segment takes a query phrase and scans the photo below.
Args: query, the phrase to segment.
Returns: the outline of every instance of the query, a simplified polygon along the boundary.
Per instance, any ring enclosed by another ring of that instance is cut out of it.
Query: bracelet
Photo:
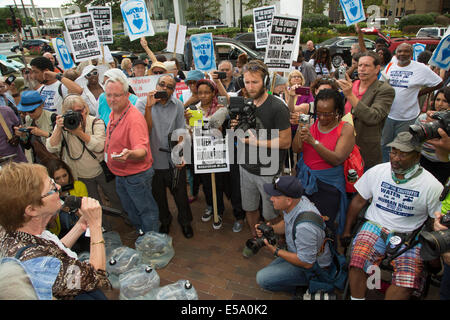
[[[276,247],[276,249],[274,253],[275,258],[276,257],[279,257],[278,253],[280,249],[279,247]]]
[[[101,241],[95,242],[91,242],[91,245],[104,244],[105,244],[105,242],[103,238]]]

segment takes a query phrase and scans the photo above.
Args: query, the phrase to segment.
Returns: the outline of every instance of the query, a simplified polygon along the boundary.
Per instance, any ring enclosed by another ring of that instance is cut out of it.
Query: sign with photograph
[[[268,41],[271,26],[273,17],[275,13],[275,6],[267,6],[253,9],[254,26],[254,30],[255,44],[256,48],[266,48]]]
[[[277,15],[273,17],[272,24],[264,61],[270,71],[278,71],[282,72],[290,70],[292,61],[296,60],[295,52],[299,52],[297,50],[299,43],[301,21],[300,17],[284,16]]]
[[[87,7],[88,12],[92,12],[95,23],[96,28],[100,43],[105,44],[113,44],[113,33],[112,18],[112,14],[111,7]]]
[[[141,0],[129,0],[122,3],[120,7],[128,35],[131,42],[142,37],[151,36],[155,34],[147,9],[145,1]]]
[[[65,25],[71,44],[72,51],[75,62],[79,62],[102,57],[102,54],[98,37],[96,30],[92,13],[82,13],[63,17]]]

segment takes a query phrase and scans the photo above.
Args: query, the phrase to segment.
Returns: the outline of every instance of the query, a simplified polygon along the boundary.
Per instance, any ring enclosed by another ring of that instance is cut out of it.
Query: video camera
[[[82,120],[82,116],[80,112],[77,112],[70,110],[63,115],[64,120],[63,124],[65,129],[72,130],[74,130],[79,127],[80,124]]]
[[[256,107],[253,103],[253,99],[246,99],[243,97],[230,97],[229,113],[231,119],[236,119],[239,115],[239,123],[234,130],[241,129],[245,132],[249,129],[256,129]]]
[[[249,239],[246,243],[246,247],[252,251],[254,255],[255,254],[259,251],[259,249],[265,246],[264,239],[268,240],[269,244],[274,245],[276,244],[276,237],[273,228],[270,226],[265,224],[261,224],[256,228],[258,229],[263,233],[262,237]]]
[[[440,138],[438,131],[439,128],[441,128],[448,134],[450,134],[450,110],[440,111],[433,113],[432,117],[435,121],[413,125],[409,126],[409,131],[413,137],[413,143],[420,144],[427,140],[435,138]]]
[[[419,235],[419,241],[422,245],[421,254],[422,259],[426,261],[432,260],[438,258],[442,254],[450,250],[450,229],[441,231],[432,231],[430,232],[426,231],[422,231]],[[441,217],[440,223],[448,228],[450,228],[450,211],[447,211],[447,214]]]

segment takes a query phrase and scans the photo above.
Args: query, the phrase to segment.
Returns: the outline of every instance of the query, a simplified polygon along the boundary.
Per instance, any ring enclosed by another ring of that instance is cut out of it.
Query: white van
[[[224,28],[228,28],[228,26],[226,25],[203,25],[205,26],[200,26],[199,29],[207,30],[214,29]]]
[[[442,38],[446,32],[449,27],[450,26],[446,27],[426,27],[419,29],[419,30],[416,35],[416,37],[436,37],[442,39]]]

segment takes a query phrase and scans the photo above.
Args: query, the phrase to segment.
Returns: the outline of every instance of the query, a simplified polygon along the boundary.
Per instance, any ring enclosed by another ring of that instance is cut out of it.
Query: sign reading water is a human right
[[[450,70],[450,28],[448,28],[447,32],[446,32],[436,48],[433,53],[433,54],[428,63],[431,65],[438,67],[444,70]]]
[[[98,36],[96,32],[94,19],[92,13],[80,13],[78,14],[71,15],[63,17],[68,36],[71,46],[73,55],[75,62],[79,62],[92,59],[101,58],[102,55]]]
[[[142,37],[151,36],[155,34],[147,9],[146,4],[144,0],[129,0],[122,3],[120,7],[128,35],[131,42]]]
[[[296,60],[295,52],[298,47],[300,33],[301,19],[299,17],[275,15],[273,18],[269,40],[266,51],[264,62],[270,71],[278,71],[282,72],[290,70],[292,61]]]
[[[97,32],[99,39],[102,44],[113,44],[113,33],[112,18],[112,14],[111,7],[102,7],[94,6],[92,7],[87,7],[88,12],[92,12],[94,19]]]
[[[264,7],[261,7],[253,9],[254,28],[255,46],[257,48],[266,48],[268,41],[271,26],[273,17],[275,13],[275,6],[268,6]]]
[[[206,33],[204,34],[195,34],[190,37],[195,68],[197,70],[204,72],[208,72],[216,69],[216,65],[214,51],[214,47],[213,38],[211,33]]]
[[[348,26],[355,24],[361,21],[365,21],[366,19],[363,6],[362,4],[362,0],[340,0],[340,4],[342,8],[343,12],[347,27]]]

